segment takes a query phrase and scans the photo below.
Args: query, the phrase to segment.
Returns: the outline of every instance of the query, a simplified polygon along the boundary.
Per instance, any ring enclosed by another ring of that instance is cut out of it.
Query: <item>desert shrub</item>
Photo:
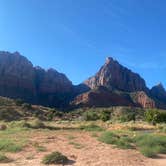
[[[130,112],[128,113],[122,114],[120,118],[118,119],[122,122],[124,122],[135,121],[136,117],[135,119],[135,113],[134,112]]]
[[[63,112],[58,111],[54,109],[50,109],[48,112],[47,116],[47,120],[50,121],[54,119],[54,117],[59,117],[60,119],[63,115]]]
[[[99,126],[94,124],[89,124],[91,125],[87,125],[83,126],[85,125],[80,126],[80,129],[86,131],[103,131],[104,129]]]
[[[131,121],[135,121],[137,117],[137,113],[135,109],[123,107],[118,107],[111,115],[111,119],[114,121],[127,122]]]
[[[45,152],[47,150],[46,147],[42,146],[37,146],[39,147],[36,147],[38,152]]]
[[[162,123],[164,124],[158,124],[157,128],[158,128],[160,132],[166,133],[166,124]]]
[[[32,109],[32,105],[28,103],[24,103],[23,105],[22,103],[22,107],[25,109],[30,110]]]
[[[161,111],[157,110],[149,110],[145,112],[145,120],[150,123],[154,124],[159,123],[166,123],[166,112]]]
[[[124,149],[128,149],[132,148],[132,144],[131,146],[132,141],[129,137],[121,135],[121,136],[118,135],[112,132],[108,131],[104,132],[98,139],[100,141],[107,144],[112,144],[119,148]]]
[[[84,120],[89,121],[94,121],[99,119],[99,117],[97,113],[92,111],[88,111],[83,114]]]
[[[105,122],[106,121],[110,120],[110,112],[106,110],[104,110],[99,114],[99,118],[103,121]]]
[[[1,124],[0,126],[0,130],[6,130],[7,128],[8,127],[4,124]]]
[[[15,142],[9,139],[0,139],[0,151],[11,152],[17,152],[22,150],[22,145]]]
[[[0,154],[0,163],[7,163],[11,161],[11,159],[10,159],[5,155],[4,154]]]
[[[36,120],[33,122],[31,127],[38,129],[41,128],[45,128],[45,124],[40,120],[36,119],[38,120]]]
[[[164,153],[166,153],[166,136],[163,136],[151,134],[143,134],[145,135],[140,135],[136,136],[135,140],[135,144],[137,145],[139,149],[142,154],[148,157],[153,157],[160,153],[166,154]]]
[[[23,106],[21,105],[25,102],[21,99],[15,99],[14,101],[17,106]]]
[[[43,164],[66,164],[68,162],[68,158],[59,152],[52,152],[52,153],[45,156],[42,161]]]
[[[14,121],[9,124],[11,126],[9,127],[16,128],[14,127],[23,128],[29,128],[32,126],[30,124],[23,120],[19,121]]]
[[[0,110],[0,120],[9,121],[17,120],[20,119],[21,116],[19,112],[13,109],[5,108],[1,109]]]

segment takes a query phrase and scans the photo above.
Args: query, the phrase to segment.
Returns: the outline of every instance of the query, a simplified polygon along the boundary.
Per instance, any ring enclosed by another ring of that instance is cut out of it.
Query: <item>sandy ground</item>
[[[38,152],[32,144],[30,144],[22,151],[18,153],[12,154],[8,154],[8,156],[15,160],[11,163],[5,164],[0,164],[4,166],[44,166],[41,163],[43,156],[51,152],[55,151],[59,151],[65,155],[71,160],[68,165],[79,166],[166,166],[166,156],[162,155],[155,159],[151,159],[147,158],[142,155],[137,151],[133,150],[123,150],[115,148],[111,145],[107,145],[99,142],[95,137],[92,137],[92,133],[83,132],[77,131],[60,131],[48,132],[41,133],[38,131],[32,135],[31,140],[32,143],[36,142],[40,145],[44,146],[48,149],[44,152]],[[76,142],[78,146],[73,145],[72,142]],[[74,137],[75,138],[71,138],[71,136]]]

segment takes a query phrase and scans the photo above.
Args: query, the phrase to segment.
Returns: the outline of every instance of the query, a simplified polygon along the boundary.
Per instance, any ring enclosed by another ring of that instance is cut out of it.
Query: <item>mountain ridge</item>
[[[158,108],[162,102],[162,106],[166,107],[166,102],[165,98],[166,94],[164,87],[160,85],[159,87],[154,87],[151,89],[148,88],[145,81],[139,74],[135,73],[122,65],[117,61],[110,57],[107,58],[105,63],[96,74],[85,81],[81,84],[77,85],[73,85],[66,75],[52,68],[46,70],[39,66],[34,66],[27,58],[23,56],[18,52],[11,53],[4,51],[0,51],[0,96],[15,98],[19,98],[23,99],[28,102],[35,104],[40,104],[46,106],[57,107],[64,108],[70,106],[70,103],[75,106],[79,106],[81,102],[81,98],[84,102],[85,106],[95,106],[126,105],[130,106],[151,107],[155,107],[155,101],[156,103],[160,103],[156,105]],[[105,100],[107,97],[107,104],[102,98],[102,96],[105,96]],[[135,99],[131,98],[133,97],[132,93],[135,93]],[[93,99],[89,98],[93,95]],[[87,101],[85,104],[85,97]],[[92,103],[88,105],[87,103]]]

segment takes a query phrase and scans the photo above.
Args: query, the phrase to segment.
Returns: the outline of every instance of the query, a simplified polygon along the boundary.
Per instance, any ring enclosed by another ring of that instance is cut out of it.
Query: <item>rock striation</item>
[[[60,73],[53,69],[50,69],[46,71],[40,67],[33,67],[32,63],[26,58],[18,53],[18,52],[13,53],[5,52],[0,52],[0,96],[2,96],[14,98],[20,98],[28,102],[45,105],[48,106],[55,106],[62,107],[67,104],[67,102],[72,92],[73,86],[71,82],[64,74]]]
[[[147,89],[145,82],[138,74],[132,72],[132,71],[121,65],[111,57],[108,57],[106,60],[105,64],[104,64],[96,75],[90,78],[84,82],[84,83],[92,89],[97,88],[95,87],[103,86],[109,88],[114,88],[123,91],[131,92],[138,91],[146,91]]]
[[[149,97],[147,95],[144,91],[137,91],[139,92],[134,92],[130,94],[130,95],[132,99],[135,104],[140,105],[140,107],[145,108],[155,108],[155,101]]]

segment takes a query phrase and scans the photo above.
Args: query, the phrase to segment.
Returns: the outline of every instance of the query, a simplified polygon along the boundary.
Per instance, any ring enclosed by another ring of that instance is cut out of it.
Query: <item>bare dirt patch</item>
[[[84,166],[166,166],[166,157],[164,154],[158,158],[154,159],[147,158],[142,155],[136,150],[123,150],[115,148],[111,145],[104,144],[100,142],[94,137],[92,137],[92,133],[81,131],[67,131],[64,130],[60,131],[43,131],[45,132],[37,131],[33,132],[30,139],[30,143],[21,152],[12,154],[12,153],[6,154],[11,158],[15,160],[11,163],[1,164],[0,165],[7,166],[44,166],[41,163],[43,156],[54,151],[58,151],[67,156],[71,162],[67,165]],[[45,151],[41,151],[37,150],[36,146],[42,146],[46,148]]]

